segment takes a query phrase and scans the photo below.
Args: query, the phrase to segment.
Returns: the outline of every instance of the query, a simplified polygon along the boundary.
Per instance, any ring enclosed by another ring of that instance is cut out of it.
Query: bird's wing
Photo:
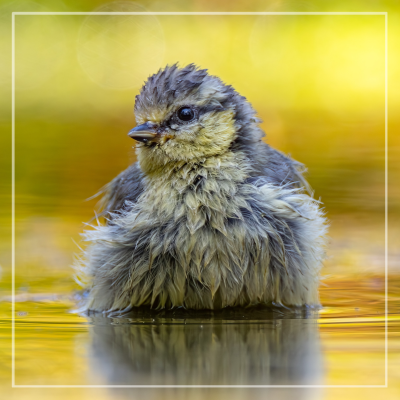
[[[274,149],[264,142],[259,142],[255,152],[253,152],[252,157],[255,161],[253,166],[254,172],[254,176],[250,179],[255,180],[260,178],[264,181],[275,185],[292,187],[303,188],[311,195],[313,190],[303,175],[307,170],[304,165],[279,151]]]
[[[99,203],[100,212],[99,216],[103,216],[108,215],[107,218],[113,218],[111,214],[120,211],[125,208],[127,202],[135,203],[142,192],[144,187],[143,178],[143,174],[138,163],[134,163],[102,188],[94,197],[101,195],[103,195]]]

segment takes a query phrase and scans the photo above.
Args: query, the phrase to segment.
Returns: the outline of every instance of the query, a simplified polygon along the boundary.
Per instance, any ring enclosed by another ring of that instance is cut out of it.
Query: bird
[[[82,234],[87,246],[76,262],[76,276],[88,290],[84,306],[86,310],[96,312],[126,312],[139,307],[158,309],[184,308],[190,310],[216,310],[228,307],[274,306],[283,307],[319,307],[320,271],[324,261],[328,223],[321,201],[314,199],[310,186],[304,176],[306,169],[304,165],[270,146],[263,139],[265,134],[260,126],[261,120],[248,100],[219,78],[192,63],[184,67],[174,64],[166,66],[148,78],[135,99],[134,112],[137,126],[127,133],[136,143],[137,160],[99,191],[102,196],[100,211],[106,222],[88,227]]]

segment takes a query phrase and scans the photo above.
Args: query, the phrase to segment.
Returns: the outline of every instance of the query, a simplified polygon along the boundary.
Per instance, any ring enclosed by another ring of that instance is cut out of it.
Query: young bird
[[[84,237],[90,242],[78,267],[92,282],[86,305],[87,310],[104,311],[124,311],[143,305],[159,308],[184,307],[190,309],[215,309],[230,306],[246,306],[259,304],[302,305],[319,305],[318,291],[320,270],[324,256],[325,219],[317,201],[304,192],[308,185],[302,175],[304,169],[302,165],[270,147],[262,141],[264,134],[259,125],[260,121],[250,103],[218,78],[192,64],[183,68],[168,66],[149,78],[136,98],[135,111],[137,125],[128,135],[138,141],[137,152],[138,161],[125,170],[105,187],[102,203],[107,223],[85,232]]]

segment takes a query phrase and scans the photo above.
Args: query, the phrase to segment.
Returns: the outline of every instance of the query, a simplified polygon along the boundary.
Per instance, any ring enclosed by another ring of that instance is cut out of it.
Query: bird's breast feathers
[[[108,186],[105,211],[109,216],[108,224],[85,231],[84,236],[90,243],[78,268],[93,280],[86,308],[96,310],[121,310],[136,306],[208,308],[276,302],[293,305],[318,304],[318,276],[324,254],[325,219],[318,203],[298,187],[304,181],[294,161],[262,143],[263,132],[255,110],[247,100],[219,78],[193,65],[181,68],[174,64],[161,70],[146,81],[135,101],[135,115],[138,125],[129,132],[130,137],[137,140],[138,166],[130,168]]]
[[[324,219],[318,206],[312,198],[296,189],[288,189],[270,184],[256,185],[224,179],[226,170],[214,176],[205,171],[194,176],[183,168],[179,178],[147,182],[146,189],[137,202],[113,220],[111,226],[99,227],[87,234],[88,239],[95,243],[93,257],[111,259],[114,266],[96,270],[97,278],[106,285],[112,283],[117,293],[133,293],[129,300],[133,305],[149,304],[161,307],[185,304],[189,308],[213,308],[216,293],[219,289],[219,306],[253,303],[274,299],[290,304],[318,304],[318,273],[323,255],[322,247],[325,230]],[[127,306],[122,299],[115,298],[107,307],[118,310]],[[207,288],[209,295],[198,295],[199,287]],[[99,291],[103,285],[98,283],[95,287]],[[188,295],[189,290],[194,290],[193,295]],[[93,307],[105,308],[93,303]],[[173,286],[165,292],[167,285]],[[93,293],[93,299],[100,298]]]

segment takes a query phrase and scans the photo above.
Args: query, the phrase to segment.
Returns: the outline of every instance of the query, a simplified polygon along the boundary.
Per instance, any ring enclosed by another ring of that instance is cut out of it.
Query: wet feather
[[[158,144],[142,144],[137,146],[138,161],[102,189],[102,215],[107,218],[107,224],[84,231],[83,237],[89,244],[76,262],[76,269],[81,281],[90,286],[86,309],[101,311],[116,311],[144,305],[156,308],[183,307],[196,309],[259,304],[318,305],[319,273],[323,262],[327,223],[320,203],[313,198],[311,189],[303,175],[305,169],[303,165],[262,142],[264,134],[259,125],[260,121],[250,103],[230,86],[193,65],[181,68],[173,64],[150,77],[136,98],[135,115],[138,125],[151,121],[170,139]],[[193,122],[183,124],[176,120],[177,110],[183,106],[193,107],[197,117]]]

